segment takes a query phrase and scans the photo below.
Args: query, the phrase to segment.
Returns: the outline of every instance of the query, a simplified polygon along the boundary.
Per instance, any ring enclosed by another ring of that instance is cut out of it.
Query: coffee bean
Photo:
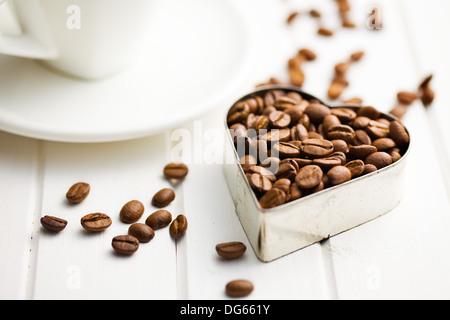
[[[375,146],[369,145],[360,145],[358,146],[350,146],[348,154],[349,158],[354,159],[365,159],[371,154],[377,152],[377,148]]]
[[[280,161],[280,165],[285,164],[289,164],[294,167],[295,170],[298,171],[300,167],[299,166],[296,160],[298,158],[286,158],[288,159],[284,159]],[[276,178],[280,179],[279,177]]]
[[[276,174],[277,179],[281,179],[285,178],[291,180],[289,181],[294,181],[295,178],[297,174],[297,170],[295,166],[293,164],[289,163],[285,163],[281,164],[277,173]],[[298,167],[297,163],[295,161],[291,161],[297,166]]]
[[[302,141],[308,139],[308,132],[304,125],[300,124],[297,124],[291,128],[291,139],[293,140]]]
[[[311,158],[323,158],[329,156],[334,151],[334,147],[331,141],[326,140],[322,139],[307,139],[302,142],[302,152],[307,156]]]
[[[138,239],[140,243],[145,243],[149,242],[154,238],[155,234],[154,230],[149,226],[147,224],[139,223],[134,223],[129,227],[128,232],[129,235],[133,236]]]
[[[377,167],[371,164],[366,164],[365,163],[364,168],[362,175],[364,175],[369,174],[378,170]]]
[[[300,169],[300,170],[295,179],[295,183],[302,189],[310,189],[315,187],[320,184],[321,180],[322,180],[323,172],[321,168],[319,166],[315,165],[309,165]]]
[[[187,175],[189,171],[187,166],[185,164],[181,163],[171,163],[167,165],[166,165],[163,172],[165,177],[169,179],[184,179]]]
[[[120,213],[120,220],[125,223],[133,223],[139,220],[143,214],[144,212],[144,206],[141,202],[136,200],[132,200],[124,205],[121,210]]]
[[[332,30],[324,28],[322,28],[322,27],[318,29],[317,33],[320,35],[324,36],[329,37],[333,36],[334,32]]]
[[[264,95],[263,99],[266,108],[274,105],[277,98],[284,95],[284,91],[280,90],[268,90]]]
[[[348,144],[343,140],[338,139],[336,140],[331,140],[332,145],[333,143],[334,151],[337,152],[341,152],[346,153],[349,151]]]
[[[47,230],[51,232],[55,232],[55,233],[63,231],[66,227],[68,223],[66,220],[59,218],[51,216],[47,216],[42,217],[40,221],[42,226]]]
[[[114,237],[112,241],[112,246],[115,251],[119,254],[124,255],[131,255],[135,253],[138,249],[139,247],[139,241],[136,237],[129,235],[121,235]]]
[[[324,120],[325,116],[331,114],[331,112],[330,108],[319,103],[312,103],[306,108],[304,112],[309,118],[312,123],[317,124],[321,123]]]
[[[286,142],[290,140],[291,135],[291,131],[288,127],[283,129],[275,130],[270,131],[265,134],[261,136],[261,140],[265,141],[269,144],[274,144],[277,142]]]
[[[399,119],[402,119],[405,114],[406,114],[408,110],[408,106],[403,104],[399,104],[397,105],[389,111],[389,113]]]
[[[341,124],[339,125],[335,125],[328,129],[327,138],[330,140],[334,140],[338,139],[346,141],[348,143],[352,143],[355,138],[355,131],[350,126]]]
[[[170,234],[173,238],[178,239],[185,235],[188,225],[187,218],[183,215],[178,215],[176,219],[172,221],[171,226],[170,224],[169,230]]]
[[[298,99],[291,97],[287,95],[285,95],[277,98],[274,105],[276,109],[280,111],[284,111],[287,109],[298,105]]]
[[[303,194],[302,190],[299,187],[296,183],[292,183],[287,193],[286,194],[286,202],[289,202],[294,201],[301,198]]]
[[[395,142],[398,147],[403,147],[407,145],[410,141],[410,137],[402,123],[400,121],[396,120],[396,121],[391,122],[389,127],[390,135],[390,136]]]
[[[252,166],[249,170],[249,172],[253,174],[254,173],[260,174],[262,176],[266,178],[271,182],[275,182],[277,178],[276,177],[272,172],[265,168],[261,166]]]
[[[227,121],[229,125],[236,123],[239,123],[245,120],[250,113],[250,108],[248,104],[244,102],[239,102],[231,109],[228,115]]]
[[[380,121],[377,121],[371,120],[365,130],[369,135],[370,137],[374,139],[385,138],[389,136],[389,125],[386,124]]]
[[[323,125],[323,130],[324,136],[327,136],[330,128],[335,127],[333,126],[341,125],[341,122],[337,116],[332,114],[329,114],[324,117],[322,125]],[[332,140],[334,139],[330,139],[328,140]]]
[[[370,145],[372,144],[372,140],[368,134],[363,130],[360,129],[355,131],[355,138],[352,143],[352,144],[356,146],[363,145]]]
[[[267,116],[262,115],[256,117],[253,127],[256,131],[256,135],[257,133],[259,135],[262,130],[264,130],[268,129],[269,125],[269,120]]]
[[[66,194],[66,197],[69,202],[73,204],[77,204],[80,203],[86,199],[90,192],[90,186],[88,183],[80,182],[75,184],[70,188]]]
[[[165,210],[158,210],[153,213],[146,219],[145,223],[149,226],[154,230],[160,229],[165,227],[169,225],[171,223],[172,219],[172,215],[169,211]]]
[[[278,171],[279,165],[281,161],[278,157],[269,157],[261,162],[260,165],[262,167],[268,170],[272,173],[276,173]]]
[[[345,78],[345,76],[338,74],[336,74],[331,83],[328,89],[327,93],[329,98],[333,100],[338,98],[339,97],[340,97],[344,90],[348,87],[349,83]]]
[[[371,120],[370,118],[363,116],[359,116],[355,118],[353,124],[354,129],[365,129],[369,124]]]
[[[300,147],[292,143],[288,142],[278,142],[273,146],[271,155],[278,155],[281,159],[290,158],[294,158],[299,157],[301,153],[300,148]]]
[[[264,176],[258,173],[254,173],[250,175],[249,181],[251,188],[259,193],[262,194],[268,191],[272,188],[272,182]]]
[[[352,176],[351,172],[347,167],[343,166],[336,166],[334,167],[328,171],[327,175],[328,179],[328,183],[333,186],[341,184],[351,180]]]
[[[303,115],[304,109],[303,107],[299,105],[295,105],[287,108],[283,111],[291,118],[290,126],[297,124],[300,120],[302,115]]]
[[[291,120],[291,117],[286,113],[282,111],[273,111],[268,117],[270,126],[273,128],[278,129],[286,128],[290,124]]]
[[[164,188],[159,191],[153,196],[152,201],[152,205],[156,207],[161,208],[168,206],[175,198],[175,193],[172,189],[168,188]]]
[[[347,161],[347,157],[345,153],[341,152],[338,152],[336,151],[332,153],[328,158],[337,159],[339,159],[341,163],[341,165],[345,165]]]
[[[375,120],[379,118],[381,113],[375,108],[372,106],[366,106],[359,108],[357,112],[357,116],[364,116],[369,118],[373,120]]]
[[[342,164],[342,160],[340,158],[336,157],[333,157],[329,156],[331,157],[316,159],[314,159],[312,163],[315,165],[319,166],[322,170],[322,171],[326,172],[333,167]]]
[[[372,145],[376,147],[378,151],[386,151],[395,147],[396,145],[396,143],[390,138],[381,138],[372,142]]]
[[[365,159],[365,163],[368,164],[372,164],[379,169],[383,168],[391,164],[392,164],[392,158],[388,153],[384,152],[377,152],[370,155]]]
[[[421,93],[421,100],[424,106],[427,107],[433,103],[435,96],[435,92],[428,86],[424,88],[423,89]]]
[[[111,226],[112,222],[111,218],[107,215],[102,213],[93,213],[85,216],[81,218],[81,224],[84,229],[91,232],[100,232],[105,230]]]
[[[355,111],[349,108],[334,108],[332,109],[331,110],[331,114],[336,116],[340,121],[342,124],[346,124],[356,119],[357,115]]]
[[[394,148],[390,150],[389,149],[388,153],[391,157],[392,158],[392,162],[394,163],[401,159],[401,157],[402,157],[399,149],[398,148]]]
[[[353,160],[346,164],[345,167],[346,167],[350,170],[351,174],[351,178],[355,178],[360,176],[363,174],[365,165],[363,161],[361,160]]]
[[[243,167],[244,172],[246,172],[250,169],[249,168],[257,164],[257,162],[256,158],[252,155],[246,155],[242,157],[241,158],[240,162],[242,169]]]
[[[250,295],[254,289],[253,285],[250,281],[246,280],[236,280],[229,282],[226,286],[226,294],[231,297],[244,297]]]
[[[291,185],[291,180],[286,178],[281,178],[275,182],[272,187],[273,188],[277,188],[281,190],[287,194],[289,192]]]
[[[412,104],[415,100],[419,98],[420,97],[416,94],[418,93],[403,91],[402,91],[397,94],[398,101],[401,103],[408,105]]]
[[[228,260],[236,259],[240,257],[244,254],[246,250],[246,246],[244,243],[235,241],[233,242],[222,243],[217,245],[216,246],[216,250],[219,255],[224,258]]]
[[[267,192],[260,198],[259,202],[262,208],[263,208],[267,209],[276,207],[281,205],[285,203],[286,201],[286,193],[283,191],[277,188],[273,188]]]

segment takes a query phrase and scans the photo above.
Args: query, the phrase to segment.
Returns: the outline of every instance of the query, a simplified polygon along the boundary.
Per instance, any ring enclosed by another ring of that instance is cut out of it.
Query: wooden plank
[[[176,298],[177,287],[175,242],[171,238],[167,228],[156,231],[155,238],[149,243],[141,244],[139,250],[131,257],[117,256],[110,245],[114,235],[127,234],[129,225],[119,221],[119,211],[125,203],[131,200],[139,200],[145,205],[145,212],[139,222],[145,222],[146,217],[156,210],[151,204],[151,198],[157,191],[171,185],[162,177],[162,170],[166,160],[165,135],[159,135],[149,138],[126,142],[97,144],[81,144],[45,143],[44,150],[45,158],[42,215],[54,215],[70,221],[68,227],[59,234],[51,234],[40,229],[39,236],[39,249],[37,260],[34,299],[167,299]],[[98,234],[89,233],[83,230],[80,224],[81,217],[92,212],[102,212],[110,215],[113,221],[112,227]],[[79,181],[90,182],[91,190],[88,198],[80,205],[70,205],[66,202],[65,194],[70,186]],[[169,211],[175,203],[167,207]]]
[[[40,181],[39,168],[39,154],[40,142],[6,133],[0,131],[0,192],[2,201],[0,201],[0,224],[1,228],[0,239],[2,254],[2,261],[0,265],[0,283],[2,284],[0,292],[0,299],[23,299],[28,298],[28,280],[32,278],[33,264],[32,257],[34,253],[32,244],[34,237],[35,212],[39,207],[39,186]]]

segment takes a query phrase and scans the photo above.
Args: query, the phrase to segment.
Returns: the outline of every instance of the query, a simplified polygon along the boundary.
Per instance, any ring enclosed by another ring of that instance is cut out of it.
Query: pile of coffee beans
[[[305,97],[294,90],[287,90],[280,88],[263,89],[234,104],[228,112],[227,121],[241,165],[251,187],[255,193],[262,208],[273,208],[328,188],[381,169],[399,160],[405,153],[409,145],[409,135],[402,123],[398,120],[392,121],[375,108],[371,106],[354,107],[350,106],[331,108],[314,99]]]
[[[120,211],[119,216],[120,221],[125,224],[130,224],[128,230],[128,234],[114,237],[111,244],[116,253],[123,255],[131,255],[137,251],[140,243],[148,243],[155,237],[155,230],[169,226],[169,233],[174,239],[178,239],[185,235],[188,226],[187,219],[184,215],[180,214],[173,221],[171,212],[164,210],[158,210],[149,215],[143,224],[138,222],[144,214],[145,208],[143,203],[137,200],[132,200],[123,205]],[[104,213],[90,213],[85,215],[81,219],[81,225],[83,229],[89,232],[101,232],[106,230],[112,225],[113,221],[110,216]],[[79,204],[87,198],[91,189],[90,184],[85,182],[79,182],[70,187],[66,194],[66,198],[69,204],[74,205]],[[163,170],[164,177],[169,180],[176,180],[181,181],[186,177],[189,171],[186,165],[182,164],[170,163]],[[52,233],[58,233],[63,231],[68,224],[68,221],[57,217],[47,215],[41,218],[41,224],[43,228]],[[151,204],[158,208],[163,208],[169,205],[175,198],[175,191],[169,188],[164,188],[156,193],[151,200]]]

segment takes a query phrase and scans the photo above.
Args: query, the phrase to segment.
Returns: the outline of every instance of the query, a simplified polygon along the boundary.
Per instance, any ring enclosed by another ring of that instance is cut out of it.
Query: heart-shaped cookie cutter
[[[225,162],[224,167],[224,174],[235,206],[235,210],[257,257],[264,262],[269,262],[318,242],[354,228],[379,217],[387,213],[396,207],[403,197],[405,168],[411,147],[411,141],[401,159],[388,166],[369,174],[356,178],[337,186],[327,188],[321,191],[271,209],[262,208],[244,173],[225,117],[225,123],[227,134],[225,155],[233,155],[234,159],[232,164]],[[329,106],[314,96],[304,92],[293,86],[277,86],[264,86],[244,96],[235,103],[257,95],[261,95],[270,90],[280,90],[297,92],[306,100],[316,100],[331,108],[345,107],[355,109],[360,106],[351,105]],[[391,121],[396,120],[394,116],[382,113],[381,116]]]

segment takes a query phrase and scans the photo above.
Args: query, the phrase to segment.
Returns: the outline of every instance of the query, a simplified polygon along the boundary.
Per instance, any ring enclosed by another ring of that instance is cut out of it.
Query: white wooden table
[[[228,281],[241,278],[251,280],[256,288],[248,299],[450,299],[450,139],[450,70],[449,3],[445,0],[379,0],[384,26],[384,31],[370,31],[365,26],[372,1],[352,1],[352,19],[359,25],[355,31],[337,28],[334,38],[316,36],[314,23],[302,17],[289,27],[284,22],[291,10],[319,9],[327,19],[327,26],[337,27],[336,7],[332,0],[308,1],[247,0],[244,5],[261,20],[258,62],[252,75],[241,90],[200,118],[189,121],[183,126],[151,137],[112,143],[82,144],[41,141],[0,131],[0,299],[228,299],[223,289]],[[223,118],[225,111],[234,100],[271,76],[286,79],[286,60],[304,46],[318,54],[317,61],[305,65],[306,81],[302,90],[324,98],[335,65],[357,50],[364,50],[367,54],[349,73],[350,85],[342,98],[362,97],[365,102],[387,112],[395,105],[397,91],[414,90],[425,76],[434,73],[432,85],[437,94],[434,104],[427,110],[418,102],[411,106],[403,121],[412,134],[412,151],[408,162],[405,195],[399,206],[383,217],[272,262],[263,264],[255,256],[238,219],[223,176],[220,153],[223,149]],[[179,241],[172,240],[167,229],[157,230],[154,240],[141,246],[136,254],[126,258],[114,255],[110,241],[114,236],[127,233],[128,226],[118,220],[120,208],[131,199],[141,200],[146,208],[142,221],[155,209],[150,203],[152,195],[161,188],[171,186],[162,176],[162,167],[174,159],[179,134],[189,134],[192,144],[188,178],[175,187],[177,198],[168,208],[174,215],[185,214],[189,222],[187,235]],[[80,217],[90,212],[105,212],[113,218],[113,225],[102,234],[89,234],[81,230]],[[215,253],[215,244],[229,241],[243,241],[249,248],[241,259],[226,262]],[[91,183],[91,194],[81,205],[71,206],[65,202],[65,191],[78,180]],[[53,215],[69,220],[69,225],[61,234],[51,234],[41,229],[40,218],[45,215]]]

